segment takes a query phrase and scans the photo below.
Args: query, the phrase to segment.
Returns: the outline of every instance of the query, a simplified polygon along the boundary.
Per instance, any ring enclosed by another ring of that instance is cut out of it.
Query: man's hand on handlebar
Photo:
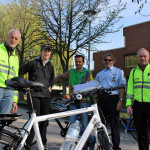
[[[71,98],[70,95],[65,95],[64,98],[66,99],[70,99]]]

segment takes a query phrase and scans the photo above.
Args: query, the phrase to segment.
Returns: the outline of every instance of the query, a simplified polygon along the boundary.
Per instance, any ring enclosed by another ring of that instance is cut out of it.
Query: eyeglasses
[[[104,61],[109,61],[110,62],[114,60],[110,59],[104,59]]]

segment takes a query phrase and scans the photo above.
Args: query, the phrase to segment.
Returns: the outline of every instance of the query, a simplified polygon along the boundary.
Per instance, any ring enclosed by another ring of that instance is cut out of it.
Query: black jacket
[[[34,92],[32,91],[31,93],[32,97],[50,97],[50,92],[48,90],[49,87],[52,87],[54,75],[54,69],[52,65],[49,60],[45,65],[44,67],[43,62],[40,57],[36,58],[35,60],[31,61],[20,67],[19,72],[19,76],[22,76],[28,72],[30,82],[31,81],[35,81],[43,83],[47,90],[43,92],[44,91],[40,92]]]

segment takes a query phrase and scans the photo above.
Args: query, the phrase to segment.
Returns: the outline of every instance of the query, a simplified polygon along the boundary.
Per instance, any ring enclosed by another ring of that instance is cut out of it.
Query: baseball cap
[[[43,50],[50,49],[48,50],[52,51],[52,48],[50,46],[46,45],[45,45],[41,47],[41,51]]]

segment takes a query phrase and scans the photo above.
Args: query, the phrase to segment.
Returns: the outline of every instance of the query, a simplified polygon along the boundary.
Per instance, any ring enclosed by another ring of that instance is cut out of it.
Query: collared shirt
[[[44,65],[44,61],[43,63],[43,67],[44,66],[51,60],[48,59]],[[35,60],[41,59],[41,57],[36,57]]]
[[[112,66],[108,69],[106,69],[106,68],[101,71],[97,73],[95,80],[99,82],[102,88],[109,88],[121,85],[126,85],[126,81],[125,79],[123,70],[120,69],[116,67]],[[114,90],[111,95],[119,95],[120,91],[121,90]]]

